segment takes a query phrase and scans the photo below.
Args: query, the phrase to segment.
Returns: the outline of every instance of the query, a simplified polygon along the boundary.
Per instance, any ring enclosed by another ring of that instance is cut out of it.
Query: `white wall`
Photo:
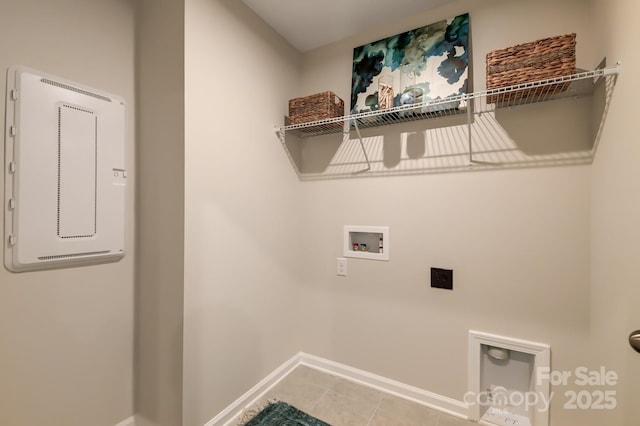
[[[303,350],[405,382],[461,401],[467,389],[467,331],[473,329],[547,343],[552,347],[552,368],[570,371],[588,361],[590,325],[590,166],[576,166],[367,179],[363,178],[304,183],[303,198],[304,240],[312,242],[305,254],[305,298],[314,314],[307,319]],[[592,47],[594,19],[583,1],[501,1],[479,2],[463,0],[304,55],[300,94],[332,89],[344,99],[349,99],[351,54],[355,46],[463,12],[470,12],[473,45],[474,89],[484,89],[486,52],[506,46],[568,32],[578,33],[577,67],[592,68],[600,61]],[[349,277],[336,277],[335,257],[341,256],[342,225],[389,225],[392,248],[389,263],[349,259]],[[552,410],[552,424],[590,424],[589,413],[564,410],[563,387],[553,389],[560,394]],[[429,288],[429,267],[454,269],[454,292],[448,292]]]
[[[127,232],[127,256],[119,263],[59,270],[15,274],[0,268],[0,424],[16,426],[42,424],[66,426],[87,424],[111,426],[133,415],[133,379],[134,221],[134,109],[134,2],[127,0],[107,1],[93,0],[27,0],[21,1],[1,0],[0,5],[0,69],[4,75],[9,66],[21,64],[92,87],[122,96],[128,104],[128,130],[127,167],[132,171],[128,189]],[[5,81],[3,77],[0,92],[0,115],[4,117]]]
[[[298,82],[297,53],[237,0],[187,0],[185,16],[185,161],[184,368],[184,426],[202,425],[301,349],[298,326],[309,314],[300,309],[301,258],[307,255],[308,245],[301,235],[300,185],[271,127],[282,121],[288,98],[294,97]]]

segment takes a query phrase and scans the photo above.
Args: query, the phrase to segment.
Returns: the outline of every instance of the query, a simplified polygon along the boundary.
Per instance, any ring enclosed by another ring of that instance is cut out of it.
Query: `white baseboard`
[[[211,420],[205,424],[205,426],[232,425],[240,416],[244,410],[248,408],[258,400],[296,367],[300,364],[299,357],[300,354],[297,354],[279,367],[239,398],[217,415]]]
[[[331,374],[339,376],[344,378],[398,397],[438,410],[457,417],[467,419],[469,408],[466,403],[381,376],[362,370],[322,358],[301,352],[297,355],[300,357],[300,364],[325,371]]]
[[[257,401],[288,374],[299,365],[303,365],[320,370],[411,401],[457,417],[467,419],[469,414],[469,407],[466,403],[371,373],[326,359],[300,352],[287,361],[208,422],[203,426],[230,426],[234,424],[244,411]]]
[[[132,417],[128,418],[117,424],[114,426],[135,426],[135,419],[132,415]]]

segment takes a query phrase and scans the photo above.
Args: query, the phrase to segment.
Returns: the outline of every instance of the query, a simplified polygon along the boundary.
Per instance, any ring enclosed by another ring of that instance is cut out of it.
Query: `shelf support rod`
[[[367,154],[359,128],[357,122],[357,120],[352,120],[353,123],[356,131],[359,142],[361,148],[367,164],[366,168],[356,173],[359,173],[366,172],[371,170],[371,166],[370,161]]]
[[[473,158],[472,135],[471,129],[472,117],[472,107],[471,103],[473,99],[466,95],[465,96],[467,107],[467,127],[468,139],[469,161],[469,165],[473,165],[474,161]]]
[[[603,70],[603,74],[604,76],[611,75],[617,75],[620,73],[621,65],[621,61],[619,61],[613,66],[609,67],[605,67]]]

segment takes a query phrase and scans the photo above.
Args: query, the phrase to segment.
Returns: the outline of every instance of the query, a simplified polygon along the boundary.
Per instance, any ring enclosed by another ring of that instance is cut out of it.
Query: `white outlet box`
[[[343,256],[346,257],[388,261],[390,252],[389,227],[379,226],[358,226],[346,225],[344,228],[344,237]]]

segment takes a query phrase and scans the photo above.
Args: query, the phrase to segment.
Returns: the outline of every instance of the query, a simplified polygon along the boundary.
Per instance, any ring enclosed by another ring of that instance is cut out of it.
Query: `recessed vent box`
[[[13,67],[8,70],[5,131],[5,199],[4,250],[5,268],[14,272],[75,266],[119,261],[125,254],[125,195],[127,180],[127,171],[125,167],[125,104],[122,99],[106,93],[23,67]]]

